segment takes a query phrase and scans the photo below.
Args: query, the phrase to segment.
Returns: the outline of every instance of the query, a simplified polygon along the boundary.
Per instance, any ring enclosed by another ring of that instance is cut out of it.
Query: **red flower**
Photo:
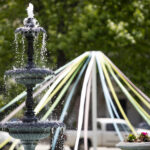
[[[142,132],[141,135],[147,136],[149,134],[146,132]]]

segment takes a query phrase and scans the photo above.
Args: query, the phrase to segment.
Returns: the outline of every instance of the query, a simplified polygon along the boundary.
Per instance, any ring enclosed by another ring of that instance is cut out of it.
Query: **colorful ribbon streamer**
[[[92,70],[93,62],[94,60],[93,55],[90,61],[87,69],[85,75],[82,88],[80,100],[80,104],[79,111],[78,120],[77,135],[75,145],[74,150],[78,150],[79,139],[80,137],[83,120],[84,108],[86,94],[88,81],[89,81],[89,77]]]
[[[112,102],[111,97],[108,90],[107,85],[106,86],[104,75],[102,69],[101,64],[98,60],[97,56],[96,55],[96,59],[98,67],[100,78],[102,84],[102,88],[104,93],[105,98],[108,110],[109,113],[112,119],[114,119],[114,116],[110,103],[111,100]],[[120,140],[121,141],[123,141],[124,140],[122,136],[116,123],[114,121],[113,123],[114,127],[117,133]]]
[[[78,84],[86,68],[88,63],[89,63],[90,57],[86,60],[86,61],[79,74],[77,78],[74,83],[69,95],[65,103],[64,107],[62,111],[62,113],[60,117],[59,121],[63,122],[66,114],[68,110],[70,103],[74,94]],[[56,145],[57,140],[59,135],[60,129],[58,128],[55,133],[54,138],[52,145],[52,150],[54,150]]]
[[[47,118],[57,105],[67,90],[72,82],[76,75],[80,69],[84,62],[84,60],[78,67],[72,75],[70,79],[69,79],[64,87],[61,91],[59,95],[58,96],[55,101],[50,108],[43,117],[42,120],[46,120]]]
[[[138,112],[149,125],[150,123],[150,119],[148,114],[147,113],[137,102],[131,95],[128,91],[122,84],[119,80],[115,75],[112,69],[108,66],[108,68],[111,74],[118,85],[121,89],[122,91],[127,97]]]
[[[135,135],[137,136],[137,134],[134,128],[129,120],[126,115],[120,103],[115,91],[110,79],[107,71],[105,67],[106,63],[105,65],[103,64],[107,62],[103,62],[102,65],[102,66],[104,73],[105,76],[110,90],[115,101],[123,117],[126,121],[129,127],[134,134]]]
[[[60,92],[57,98],[43,117],[42,120],[44,120],[48,117],[58,104],[65,93],[73,81],[79,71],[79,74],[66,101],[65,105],[60,118],[60,121],[63,121],[68,108],[77,85],[87,66],[88,65],[85,75],[82,89],[81,93],[79,113],[78,120],[78,124],[76,141],[74,150],[78,149],[79,140],[81,132],[81,128],[83,123],[84,109],[84,105],[85,103],[85,111],[84,130],[85,134],[84,138],[85,144],[85,150],[87,149],[87,135],[88,121],[89,101],[91,78],[91,72],[92,72],[95,59],[96,57],[96,61],[98,68],[98,70],[107,106],[111,118],[114,118],[114,113],[119,119],[120,117],[115,106],[110,94],[107,85],[107,83],[117,106],[123,117],[126,121],[129,127],[134,134],[137,135],[136,131],[130,122],[123,109],[120,103],[112,83],[110,79],[109,72],[113,78],[122,91],[137,111],[145,120],[150,125],[150,116],[134,98],[128,91],[120,81],[116,75],[117,74],[121,79],[147,108],[150,109],[150,99],[131,82],[117,67],[113,64],[109,58],[105,56],[102,52],[86,52],[72,61],[67,64],[59,69],[55,71],[55,74],[59,74],[55,81],[52,84],[38,104],[35,109],[36,114],[38,114],[53,97],[59,92]],[[24,91],[6,105],[0,108],[0,112],[5,110],[26,96],[26,92]],[[34,89],[40,88],[38,89],[41,90],[39,93],[43,91],[45,84],[50,85],[51,77],[53,76],[48,76],[43,83],[37,85]],[[52,147],[54,150],[60,130],[58,129],[55,134],[54,139],[54,143]],[[115,129],[121,141],[124,140],[119,130],[118,126],[114,123]],[[11,140],[9,138],[0,144],[0,149]],[[11,150],[14,148],[15,143],[12,144]],[[17,109],[19,110],[24,107],[22,105]],[[96,121],[92,124],[96,126]],[[14,115],[18,110],[12,113]],[[39,88],[41,85],[44,87]]]

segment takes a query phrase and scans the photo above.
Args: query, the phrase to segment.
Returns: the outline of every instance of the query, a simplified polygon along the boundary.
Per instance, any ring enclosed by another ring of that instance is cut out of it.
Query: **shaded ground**
[[[100,147],[96,150],[122,150],[118,148],[110,148],[104,147]],[[92,150],[93,150],[93,148],[89,149]]]
[[[36,148],[36,150],[49,150],[49,145],[39,144]],[[100,147],[96,150],[121,150],[118,148],[108,148],[104,147]],[[71,149],[67,146],[65,146],[64,150],[69,150]],[[89,149],[92,150],[93,150],[93,148]]]
[[[49,150],[50,146],[48,145],[39,144],[36,148],[35,150]],[[67,145],[66,147],[65,145],[64,150],[70,150],[70,149]]]

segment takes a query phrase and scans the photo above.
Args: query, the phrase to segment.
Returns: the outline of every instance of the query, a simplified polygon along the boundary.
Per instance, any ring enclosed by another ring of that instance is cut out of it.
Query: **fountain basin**
[[[29,69],[25,68],[21,69],[23,68],[19,68],[14,70],[9,70],[4,73],[7,75],[13,77],[16,81],[17,82],[25,85],[30,84],[36,84],[42,82],[47,75],[51,75],[54,74],[53,71],[49,70],[50,69],[37,68],[33,68]]]
[[[54,130],[54,129],[59,127],[63,129],[65,127],[63,123],[50,121],[46,121],[30,122],[32,123],[28,122],[28,123],[20,121],[12,121],[14,122],[9,122],[5,123],[3,127],[4,129],[6,128],[9,132],[12,137],[23,140],[38,140],[46,137],[49,136],[50,130]]]
[[[65,128],[65,127],[64,123],[59,122],[55,121],[45,121],[31,122],[13,121],[11,122],[7,122],[3,124],[0,124],[0,128],[2,128],[4,130],[9,132],[10,136],[11,136],[16,139],[20,139],[25,149],[26,150],[34,150],[36,145],[38,141],[49,136],[51,131],[52,133],[53,131],[53,130],[59,127],[60,129],[61,127],[62,133]]]

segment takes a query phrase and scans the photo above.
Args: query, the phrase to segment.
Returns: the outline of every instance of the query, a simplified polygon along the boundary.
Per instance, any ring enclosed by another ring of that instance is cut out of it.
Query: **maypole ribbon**
[[[40,101],[38,105],[36,107],[34,111],[35,111],[35,114],[38,114],[43,107],[44,103],[46,103],[46,101],[51,93],[55,88],[60,81],[70,72],[71,68],[77,64],[78,62],[79,61],[86,57],[87,57],[88,53],[89,52],[87,52],[83,54],[72,61],[73,62],[68,64],[71,64],[67,66],[62,72],[58,79],[54,82],[46,93]]]
[[[45,101],[43,105],[39,108],[38,112],[42,110],[44,107],[52,98],[61,88],[67,81],[74,72],[78,67],[82,61],[83,61],[87,58],[82,58],[78,63],[74,65],[72,69],[60,83],[54,90],[50,95]]]
[[[86,60],[86,61],[79,74],[73,85],[72,89],[71,90],[65,103],[64,107],[62,111],[62,113],[59,120],[61,122],[63,122],[69,107],[71,101],[76,89],[79,82],[86,68],[88,63],[89,63],[90,57]],[[58,137],[59,136],[60,128],[58,128],[55,133],[54,138],[52,145],[52,150],[56,149],[55,148]]]
[[[113,111],[117,118],[120,119],[121,119],[116,108],[116,106],[115,106],[113,101],[111,100],[113,99],[110,99],[110,103]],[[109,77],[107,73],[104,65],[104,60],[102,55],[101,58],[101,65],[106,79],[106,80],[108,84],[108,79]],[[121,124],[122,127],[126,133],[129,133],[125,127],[123,127],[125,126]],[[109,86],[109,84],[107,85]],[[109,87],[109,88],[110,88],[111,87]]]
[[[42,119],[42,120],[46,120],[50,114],[52,112],[59,102],[69,87],[76,75],[80,69],[84,62],[80,63],[82,64],[79,64],[78,68],[77,68],[69,80],[70,81],[67,81],[66,85],[64,87],[61,91],[60,93],[50,108],[46,113]]]
[[[90,74],[89,81],[87,87],[87,93],[86,97],[85,110],[84,125],[84,150],[88,150],[88,128],[89,114],[90,101],[90,97],[91,85],[91,76]]]
[[[92,74],[91,72],[92,76],[92,91],[91,89],[92,93],[92,126],[93,134],[96,135],[97,135],[97,75],[96,64],[95,55],[96,57],[96,53],[95,51],[93,52],[92,53],[94,57],[94,60],[92,70]],[[93,141],[93,150],[96,150],[97,148],[97,137],[95,136],[92,137]]]
[[[113,64],[111,60],[103,54],[105,59],[112,67],[119,76],[125,83],[135,94],[145,105],[147,107],[150,109],[150,102],[149,104],[150,100],[139,88],[138,88],[123,74],[124,73],[120,71],[118,67],[117,69],[117,66]]]
[[[11,137],[8,138],[4,141],[1,143],[0,144],[0,149],[6,145],[11,139]]]
[[[140,106],[137,102],[130,94],[127,90],[122,84],[119,80],[115,75],[113,71],[110,67],[109,65],[108,68],[108,69],[111,74],[116,82],[119,86],[122,91],[130,101],[135,108],[138,112],[145,120],[149,125],[150,123],[150,118],[146,111]]]
[[[12,100],[10,101],[12,102],[10,102],[1,108],[0,107],[0,112],[2,112],[9,107],[20,100],[21,99],[25,97],[27,93],[25,92],[27,91],[24,91]]]
[[[114,119],[114,115],[110,104],[111,99],[110,101],[111,97],[108,90],[107,85],[106,86],[104,75],[102,70],[101,63],[100,64],[101,60],[100,62],[98,61],[102,59],[100,54],[99,57],[101,59],[98,59],[98,56],[96,56],[96,59],[98,67],[100,79],[102,84],[102,88],[104,93],[105,98],[108,110],[109,113],[112,119]],[[114,121],[113,123],[114,127],[117,133],[120,140],[121,141],[123,141],[124,140],[122,136],[116,123]]]
[[[133,134],[137,136],[137,134],[134,128],[129,120],[126,115],[120,103],[115,91],[109,76],[105,66],[107,64],[106,63],[107,62],[103,62],[102,64],[102,67],[107,81],[109,88],[116,103],[123,117],[126,121]],[[103,64],[104,63],[105,63],[106,64],[105,65]]]
[[[44,95],[43,97],[35,108],[34,110],[36,115],[39,113],[42,106],[42,104],[43,106],[45,102],[48,97],[55,88],[66,75],[68,74],[71,69],[70,67],[65,69],[64,69],[59,76],[55,81],[50,87]]]
[[[77,135],[75,145],[74,150],[78,150],[79,138],[80,138],[81,130],[83,122],[84,107],[86,94],[88,81],[89,81],[89,77],[92,70],[93,63],[94,59],[93,56],[92,56],[87,69],[85,75],[82,88],[80,100],[80,104],[79,111],[78,120]]]
[[[19,143],[19,140],[15,140],[10,147],[9,150],[14,150],[16,145]]]
[[[120,119],[120,117],[114,104],[111,98],[109,99],[110,101],[110,103],[113,111],[117,118]],[[98,56],[99,54],[101,57],[100,61],[101,63],[101,65],[105,76],[104,63],[103,65],[104,60],[103,59],[103,55],[102,57],[101,55],[102,54],[98,52]],[[122,125],[121,125],[125,131],[126,132],[127,132],[124,126]],[[106,81],[107,79],[105,75]]]

